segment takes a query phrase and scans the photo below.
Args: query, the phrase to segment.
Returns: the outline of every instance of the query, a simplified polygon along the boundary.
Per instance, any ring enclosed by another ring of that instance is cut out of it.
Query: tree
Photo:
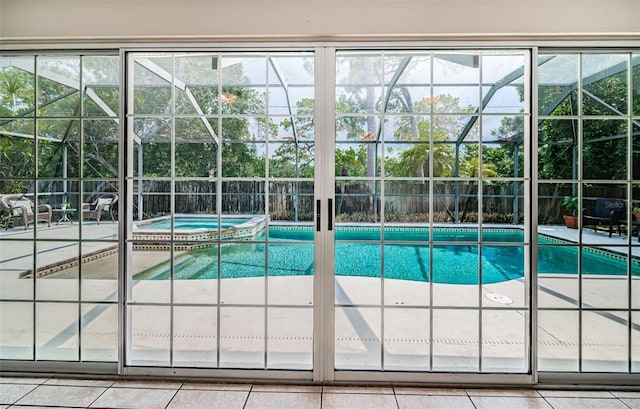
[[[0,116],[12,118],[3,121],[0,126],[6,132],[0,143],[3,161],[7,160],[7,166],[1,166],[5,177],[32,177],[35,167],[34,159],[36,145],[38,150],[38,177],[56,179],[65,176],[72,178],[80,177],[81,161],[83,161],[83,177],[88,178],[117,177],[118,155],[118,125],[115,119],[106,119],[117,112],[119,104],[119,70],[118,57],[106,56],[87,56],[83,57],[42,57],[0,70]],[[36,78],[27,66],[38,63],[38,87],[37,108],[34,103],[34,93]],[[15,180],[10,184],[22,186],[18,189],[23,193],[33,188],[26,181]],[[80,139],[80,112],[86,118],[92,117],[97,120],[86,120],[82,123],[84,138]],[[52,188],[57,181],[42,181],[40,191]],[[33,125],[36,108],[39,119],[37,125],[37,136]],[[84,91],[82,102],[79,95],[81,87]],[[80,67],[84,83],[80,84]],[[104,110],[105,105],[110,109],[109,113]],[[83,159],[79,156],[83,150]]]
[[[358,145],[355,147],[350,147],[343,150],[339,149],[336,150],[335,155],[336,173],[341,176],[363,177],[367,175],[367,150],[364,145]]]
[[[278,146],[270,154],[269,176],[276,178],[314,178],[314,171],[315,145],[313,141],[314,137],[313,114],[315,101],[311,98],[304,98],[297,101],[296,108],[298,118],[284,118],[277,126],[271,119],[269,123],[271,146]],[[278,126],[287,134],[284,138],[277,139]]]
[[[448,141],[450,137],[444,129],[432,129],[431,123],[425,119],[417,122],[416,126],[418,134],[414,141],[418,143],[406,144],[411,147],[400,151],[399,155],[395,156],[395,152],[392,150],[388,151],[388,157],[385,161],[385,170],[387,174],[399,177],[419,177],[429,175],[430,163],[430,152],[431,148],[429,141],[431,132],[434,132],[433,151],[433,170],[434,176],[446,177],[453,174],[455,162],[455,156],[454,145]],[[407,140],[412,138],[401,134],[412,127],[411,124],[405,124],[404,128],[399,128],[394,135],[401,140]]]
[[[18,119],[33,110],[33,75],[13,67],[0,68],[0,118],[12,118],[0,120],[0,130],[7,132],[0,139],[0,191],[10,193],[21,193],[25,191],[28,185],[27,181],[20,178],[28,178],[33,176],[35,155],[35,140],[18,136],[20,134],[33,135],[33,122]]]
[[[625,179],[627,170],[627,138],[628,130],[625,120],[590,119],[589,116],[614,116],[627,113],[627,90],[632,85],[627,83],[627,71],[623,70],[584,85],[582,101],[583,106],[582,114],[587,115],[583,121],[582,169],[586,178],[595,179]],[[565,119],[568,115],[578,115],[578,98],[577,89],[567,92],[567,87],[574,86],[570,84],[566,86],[549,86],[539,87],[539,105],[547,108],[549,115],[555,118],[542,120],[539,125],[540,143],[538,157],[538,163],[541,179],[569,179],[577,177],[577,164],[578,132],[579,128],[577,120]],[[640,83],[640,67],[637,63],[632,69],[633,83]],[[633,112],[640,112],[640,97],[633,99]],[[566,97],[555,106],[551,106],[551,102],[566,91]],[[634,179],[640,178],[640,167],[633,166]],[[640,138],[633,138],[634,150],[640,149]],[[632,94],[638,95],[636,86]]]
[[[479,151],[478,145],[472,144],[466,146],[461,158],[461,162],[459,168],[459,176],[473,178],[481,177],[482,178],[495,178],[500,176],[497,170],[497,166],[493,163],[483,160],[481,168],[480,164]],[[495,152],[500,152],[501,148],[489,148],[487,149],[492,150]],[[483,147],[483,159],[487,148]],[[509,176],[513,177],[513,173]]]
[[[436,116],[433,123],[426,119],[417,119],[413,116],[405,117],[400,121],[394,133],[394,138],[400,141],[406,141],[408,148],[401,149],[398,159],[393,159],[394,152],[389,152],[389,157],[385,162],[385,167],[389,166],[387,174],[403,177],[412,177],[429,175],[430,163],[430,148],[429,142],[432,138],[433,152],[433,176],[443,177],[454,176],[456,140],[462,132],[465,124],[459,121],[457,117],[453,116]],[[441,95],[434,98],[425,98],[416,102],[413,109],[419,112],[425,112],[430,110],[444,112],[458,112],[463,108],[459,108],[459,99],[448,95]]]

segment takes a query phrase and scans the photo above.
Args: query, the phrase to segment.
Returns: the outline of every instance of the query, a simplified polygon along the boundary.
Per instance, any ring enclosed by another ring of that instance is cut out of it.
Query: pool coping
[[[82,263],[86,263],[114,254],[118,253],[119,247],[117,244],[82,255],[81,259],[77,257],[73,257],[58,261],[38,268],[36,272],[36,278],[42,278],[54,273],[56,273],[71,268],[75,267]],[[18,278],[31,278],[33,274],[33,270],[28,270],[20,273]]]

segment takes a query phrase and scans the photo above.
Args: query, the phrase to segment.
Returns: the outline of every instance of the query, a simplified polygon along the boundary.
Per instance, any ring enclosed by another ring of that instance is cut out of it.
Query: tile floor
[[[569,390],[491,389],[463,389],[395,387],[299,386],[180,382],[103,380],[48,378],[0,377],[0,409],[9,408],[103,408],[126,409],[183,409],[187,408],[244,409],[272,408],[277,409],[417,409],[521,409],[525,408],[542,409],[640,409],[640,391]]]

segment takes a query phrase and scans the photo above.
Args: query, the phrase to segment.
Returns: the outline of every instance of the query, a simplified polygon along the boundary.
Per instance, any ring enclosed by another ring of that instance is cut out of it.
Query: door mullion
[[[314,367],[313,380],[318,381],[333,381],[334,359],[334,287],[333,283],[334,271],[334,240],[333,231],[329,231],[327,221],[333,218],[333,209],[328,205],[334,198],[335,104],[335,49],[330,47],[318,47],[315,51],[315,176],[314,191],[317,215],[321,218],[320,229],[314,233],[315,245],[314,256],[315,260],[314,287]]]

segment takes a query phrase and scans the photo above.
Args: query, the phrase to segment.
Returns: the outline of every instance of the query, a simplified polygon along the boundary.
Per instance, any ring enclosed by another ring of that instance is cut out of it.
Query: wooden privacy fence
[[[268,186],[269,190],[269,214],[276,220],[296,220],[296,215],[298,220],[311,220],[313,212],[313,184],[308,182],[270,182]],[[222,183],[221,214],[264,214],[266,202],[266,186],[264,182],[255,181],[236,181]],[[216,182],[177,182],[175,192],[175,213],[183,213],[196,214],[201,213],[216,214],[217,199]],[[170,213],[170,182],[160,181],[144,182],[144,188],[142,192],[144,218],[153,217]],[[137,208],[135,211],[134,217],[137,218]]]
[[[387,182],[381,191],[379,182],[339,182],[336,186],[335,213],[342,220],[360,220],[363,214],[378,220],[383,200],[385,213],[390,220],[396,218],[400,221],[407,215],[419,215],[423,219],[429,215],[429,184]],[[313,182],[278,181],[266,183],[259,181],[234,181],[222,183],[221,212],[225,214],[264,214],[268,196],[269,212],[273,220],[311,221],[313,216]],[[477,221],[478,201],[478,184],[466,182],[448,182],[433,185],[433,213],[444,219],[455,219],[456,211],[460,221]],[[524,200],[522,184],[507,183],[498,185],[483,185],[482,192],[483,214],[500,215],[499,219],[508,222],[512,220],[514,212],[522,218]],[[217,195],[215,182],[190,181],[176,183],[175,194],[175,213],[204,213],[215,214]],[[142,190],[144,219],[170,213],[170,181],[146,181]],[[516,199],[514,189],[518,192]]]
[[[397,181],[386,181],[382,188],[379,182],[355,181],[341,181],[336,184],[335,212],[338,221],[379,221],[383,200],[386,221],[428,221],[429,209],[429,183]],[[262,181],[231,181],[222,183],[222,214],[265,214],[266,190],[268,185],[269,205],[268,212],[273,220],[310,221],[313,216],[313,182],[273,181],[266,184]],[[433,211],[434,221],[454,221],[463,222],[477,222],[479,192],[477,183],[448,181],[443,183],[433,182]],[[482,210],[485,221],[504,222],[513,222],[515,213],[518,221],[522,222],[524,214],[524,190],[523,183],[508,182],[501,184],[482,184]],[[217,183],[208,181],[176,181],[175,186],[175,213],[206,214],[216,214]],[[538,188],[538,223],[561,224],[564,212],[562,201],[565,196],[576,195],[578,184],[539,183]],[[84,185],[85,198],[81,199],[78,194],[78,182],[68,181],[65,189],[60,182],[40,186],[39,203],[48,203],[58,208],[62,202],[71,202],[76,209],[80,201],[88,201],[96,192],[116,190],[116,183]],[[144,181],[141,190],[143,218],[169,214],[171,210],[171,181]],[[597,198],[627,198],[628,191],[621,184],[584,184],[582,188],[583,197],[580,207],[592,212]],[[138,185],[134,184],[134,219],[138,219]],[[634,185],[631,197],[640,198],[640,185]]]

